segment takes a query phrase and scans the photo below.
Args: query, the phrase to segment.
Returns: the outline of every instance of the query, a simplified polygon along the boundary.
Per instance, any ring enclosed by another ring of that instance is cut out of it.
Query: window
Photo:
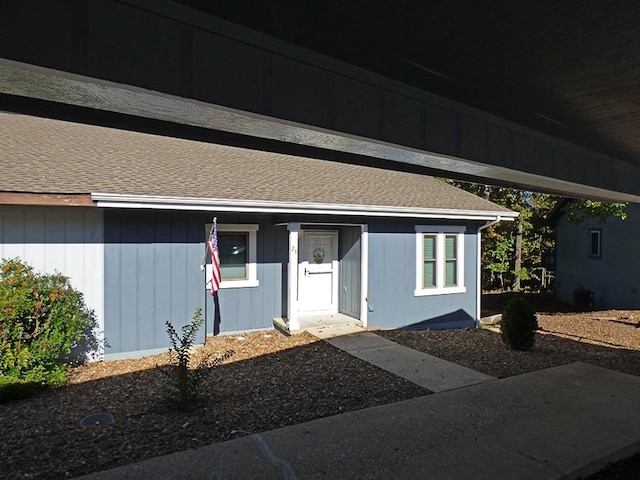
[[[601,229],[590,229],[589,232],[589,257],[596,258],[601,258]]]
[[[222,280],[220,288],[258,287],[256,257],[258,224],[218,224],[217,228],[218,236],[218,245],[221,269]],[[209,282],[211,277],[211,265],[207,264],[207,287],[211,286]],[[206,237],[207,239],[211,228],[210,223],[206,227]]]
[[[464,284],[464,227],[454,227],[416,226],[416,283],[415,296],[455,293],[462,293],[466,291]]]

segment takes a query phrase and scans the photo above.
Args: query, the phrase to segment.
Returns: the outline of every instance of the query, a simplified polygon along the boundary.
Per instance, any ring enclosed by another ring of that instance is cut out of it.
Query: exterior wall
[[[640,308],[640,282],[638,278],[638,267],[640,263],[640,251],[633,240],[640,235],[640,204],[629,204],[627,208],[627,219],[623,221],[616,218],[610,218],[603,225],[593,218],[577,225],[560,221],[557,227],[556,258],[556,295],[558,300],[568,303],[573,303],[573,294],[575,290],[582,289],[593,291],[595,308],[602,309],[614,308],[621,309],[633,309]],[[601,258],[593,258],[589,256],[589,229],[601,229]]]
[[[106,358],[117,358],[163,350],[169,346],[164,323],[169,320],[178,328],[190,321],[196,308],[205,309],[207,321],[206,334],[214,333],[215,308],[200,267],[204,257],[206,236],[205,225],[211,221],[210,213],[184,212],[57,207],[0,206],[0,258],[19,256],[39,270],[49,272],[59,271],[69,276],[73,285],[84,293],[87,305],[95,311],[100,327],[104,332]],[[405,326],[449,314],[473,318],[475,314],[476,262],[476,226],[471,224],[465,237],[465,279],[466,293],[420,297],[415,297],[415,225],[421,221],[351,218],[305,218],[304,222],[369,223],[368,325],[388,328]],[[254,223],[259,225],[257,252],[258,287],[222,289],[219,293],[219,322],[215,334],[272,328],[272,318],[286,316],[288,237],[282,217],[230,214],[218,217],[218,223]],[[360,228],[356,226],[340,227],[341,288],[340,309],[354,316],[360,316]],[[202,329],[199,340],[203,340],[206,332]]]
[[[207,319],[206,334],[214,333],[214,304],[200,267],[204,257],[206,236],[205,224],[211,222],[211,215],[203,213],[126,210],[106,210],[105,215],[105,335],[110,348],[105,352],[113,357],[126,352],[148,352],[169,346],[164,324],[169,319],[177,328],[189,322],[196,308],[206,309]],[[275,236],[276,227],[264,217],[256,218],[240,215],[218,216],[218,223],[259,223],[257,260],[259,287],[251,288],[224,289],[219,292],[219,333],[270,328],[273,317],[281,316],[281,262],[276,261]],[[204,340],[205,330],[201,329],[199,341]]]
[[[5,259],[18,257],[30,264],[36,271],[50,273],[58,272],[68,277],[72,286],[83,293],[86,305],[93,310],[99,331],[95,332],[98,341],[104,328],[103,235],[102,210],[95,208],[71,207],[55,207],[0,205],[0,259]]]
[[[394,328],[403,327],[440,318],[452,326],[468,325],[475,320],[476,312],[477,264],[477,225],[468,224],[464,245],[464,283],[466,287],[466,293],[425,296],[414,296],[416,277],[416,264],[415,225],[444,224],[443,222],[419,220],[403,221],[382,221],[369,223],[369,248],[368,327]]]
[[[355,318],[360,318],[361,299],[361,247],[360,243],[361,231],[360,227],[347,226],[339,229],[339,256],[340,260],[339,269],[339,311]]]

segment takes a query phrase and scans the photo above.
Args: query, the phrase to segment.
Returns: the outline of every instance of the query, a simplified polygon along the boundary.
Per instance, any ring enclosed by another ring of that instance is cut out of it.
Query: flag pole
[[[207,332],[207,325],[208,321],[207,317],[208,309],[207,307],[208,303],[207,299],[208,295],[206,285],[207,287],[206,270],[206,262],[208,251],[208,243],[210,240],[213,233],[214,226],[218,218],[214,216],[212,225],[209,234],[205,243],[205,250],[203,260],[200,266],[201,271],[205,272],[204,274],[205,284],[205,288],[204,292],[205,296],[204,309],[204,344],[206,344]],[[215,316],[215,310],[214,313]]]
[[[214,225],[217,221],[217,217],[213,217],[213,222],[211,226],[209,234],[207,238],[207,242],[205,242],[205,249],[203,259],[200,268],[203,272],[205,269],[207,256],[208,254],[208,246],[207,244],[210,239],[213,232]]]

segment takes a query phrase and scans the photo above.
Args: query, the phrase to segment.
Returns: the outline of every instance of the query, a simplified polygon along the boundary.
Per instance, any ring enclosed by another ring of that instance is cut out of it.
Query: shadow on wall
[[[109,346],[106,339],[102,340],[103,334],[99,327],[95,314],[92,310],[90,313],[90,320],[83,333],[82,337],[72,349],[68,355],[62,355],[60,360],[74,365],[83,364],[91,361],[95,361],[101,359],[105,349]]]
[[[455,310],[456,311],[408,325],[401,328],[403,330],[429,330],[452,329],[475,329],[477,326],[475,320],[467,312],[462,309]]]

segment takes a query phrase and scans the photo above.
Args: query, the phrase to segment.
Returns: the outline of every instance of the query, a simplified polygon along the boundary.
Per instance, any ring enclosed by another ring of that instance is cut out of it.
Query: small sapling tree
[[[190,367],[192,351],[198,332],[204,322],[201,308],[196,308],[191,322],[181,328],[181,335],[170,322],[166,320],[166,329],[170,342],[169,354],[172,365],[169,370],[160,368],[161,372],[172,378],[170,398],[180,410],[186,411],[192,408],[197,400],[204,393],[208,373],[212,367],[219,364],[234,353],[231,349],[224,354],[216,357],[208,355],[201,360],[195,368]]]

